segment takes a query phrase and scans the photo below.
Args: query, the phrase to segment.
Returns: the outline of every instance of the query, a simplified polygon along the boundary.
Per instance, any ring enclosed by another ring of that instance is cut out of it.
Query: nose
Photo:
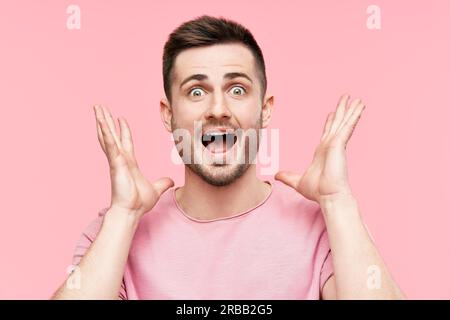
[[[221,96],[220,97],[216,96],[213,100],[211,105],[208,109],[205,114],[206,119],[208,120],[212,118],[221,119],[231,118],[231,114],[230,110],[226,104],[226,103],[225,99]]]

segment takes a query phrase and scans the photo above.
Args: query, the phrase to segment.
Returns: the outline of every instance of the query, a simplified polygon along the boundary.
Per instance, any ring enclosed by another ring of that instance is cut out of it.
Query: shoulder
[[[270,182],[273,184],[273,199],[276,205],[283,209],[296,212],[300,212],[311,215],[320,214],[321,212],[319,204],[315,201],[309,200],[292,188],[279,181]]]
[[[83,228],[82,236],[86,238],[91,241],[93,241],[97,235],[102,225],[104,217],[109,208],[110,207],[104,207],[97,212],[97,216],[90,221],[88,223],[84,229]]]
[[[295,190],[281,182],[277,181],[271,182],[273,185],[272,204],[283,218],[291,219],[297,222],[304,224],[315,225],[320,228],[324,228],[325,226],[322,213],[320,206],[317,202],[310,200],[306,198]]]

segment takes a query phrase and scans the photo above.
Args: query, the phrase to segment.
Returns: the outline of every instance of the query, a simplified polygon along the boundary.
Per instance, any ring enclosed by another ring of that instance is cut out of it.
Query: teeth
[[[218,140],[227,143],[228,145],[232,145],[235,143],[236,139],[234,132],[208,132],[202,135],[202,143],[203,143],[205,147],[209,144],[216,140],[216,137],[221,137],[221,140]]]
[[[228,134],[232,134],[234,132],[208,132],[203,135],[208,136],[216,136]]]
[[[221,135],[220,136],[224,134],[225,133],[217,132],[209,132],[211,133],[207,133],[204,135],[211,136],[217,136]]]

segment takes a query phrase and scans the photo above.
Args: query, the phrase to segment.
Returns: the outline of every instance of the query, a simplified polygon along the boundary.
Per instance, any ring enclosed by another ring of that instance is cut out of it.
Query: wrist
[[[136,211],[129,209],[120,208],[111,206],[106,213],[104,219],[104,224],[115,227],[119,227],[127,229],[131,229],[134,232],[138,225],[140,220],[139,215]]]
[[[342,202],[347,202],[356,201],[356,199],[351,191],[347,191],[345,192],[339,192],[331,194],[319,196],[319,203],[328,203],[333,202],[331,203]]]
[[[353,194],[348,192],[349,193],[339,193],[321,196],[319,199],[319,204],[325,216],[335,215],[346,217],[359,217],[359,213],[357,201]]]

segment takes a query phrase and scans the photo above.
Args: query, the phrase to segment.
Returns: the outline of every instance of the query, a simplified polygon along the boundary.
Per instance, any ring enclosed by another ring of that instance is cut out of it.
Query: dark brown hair
[[[217,18],[204,15],[186,22],[182,24],[171,33],[164,47],[163,60],[163,75],[164,89],[167,99],[171,102],[171,95],[172,73],[175,60],[177,56],[180,52],[189,48],[209,46],[217,44],[236,43],[240,43],[246,46],[252,53],[255,59],[257,69],[260,75],[261,89],[261,100],[265,94],[267,86],[264,58],[261,50],[250,31],[240,24],[222,17]]]

